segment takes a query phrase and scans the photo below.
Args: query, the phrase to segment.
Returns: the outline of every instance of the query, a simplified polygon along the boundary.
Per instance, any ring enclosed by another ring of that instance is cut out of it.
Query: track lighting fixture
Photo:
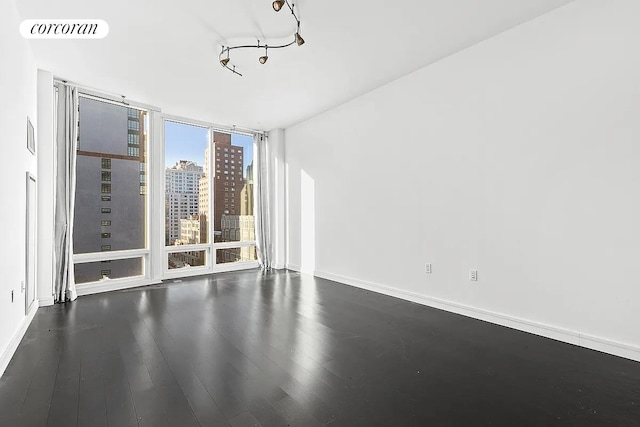
[[[239,72],[235,70],[235,65],[229,64],[230,60],[230,51],[235,49],[256,48],[260,49],[264,47],[265,51],[264,56],[260,56],[259,59],[260,64],[265,64],[268,59],[268,49],[277,49],[289,47],[295,44],[299,46],[303,45],[305,41],[300,34],[300,21],[298,18],[294,9],[295,5],[294,3],[289,4],[289,0],[275,0],[272,4],[273,9],[278,12],[286,5],[290,10],[293,17],[296,23],[296,31],[291,42],[279,45],[273,45],[261,44],[259,40],[256,45],[222,46],[222,49],[219,55],[219,60],[221,65],[233,73],[242,76]],[[222,57],[226,52],[226,57]]]
[[[267,50],[268,48],[265,44],[265,55],[260,57],[259,60],[259,61],[261,64],[265,64],[267,62],[268,58],[268,54]]]
[[[227,67],[227,63],[228,64],[230,60],[229,56],[229,52],[227,49],[227,57],[220,60],[220,62],[223,67]],[[223,47],[223,52],[224,50],[224,45]]]

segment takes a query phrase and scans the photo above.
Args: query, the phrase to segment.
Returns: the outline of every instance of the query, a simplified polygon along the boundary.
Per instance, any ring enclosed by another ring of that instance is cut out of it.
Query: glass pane
[[[169,246],[174,245],[208,243],[209,193],[208,162],[209,152],[208,145],[209,133],[207,128],[168,121],[165,121],[165,245]]]
[[[216,263],[220,264],[236,262],[253,261],[257,260],[256,251],[256,246],[246,246],[248,247],[217,249],[216,252]]]
[[[138,258],[95,262],[89,263],[76,263],[74,266],[75,280],[76,284],[79,284],[110,279],[115,279],[136,276],[140,276],[144,274],[143,267],[143,258]]]
[[[77,171],[74,228],[74,254],[89,253],[111,250],[141,249],[146,247],[146,150],[148,130],[148,115],[146,111],[80,97],[79,102],[79,135],[76,170]],[[98,267],[94,276],[100,273]],[[135,127],[131,122],[138,123]],[[137,141],[134,145],[131,141]],[[130,150],[135,146],[136,150]]]
[[[190,251],[171,253],[168,254],[168,269],[176,269],[193,267],[205,265],[206,251],[202,250],[198,251]]]
[[[214,132],[213,137],[214,164],[215,168],[214,191],[214,213],[213,222],[215,242],[222,242],[255,241],[254,201],[253,156],[253,138],[249,136]]]

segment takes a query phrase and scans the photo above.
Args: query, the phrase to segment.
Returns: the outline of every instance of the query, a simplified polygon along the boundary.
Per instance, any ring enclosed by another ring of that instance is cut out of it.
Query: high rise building
[[[241,192],[241,215],[239,220],[241,241],[251,241],[255,240],[255,227],[254,204],[254,188],[253,165],[253,161],[246,167],[246,178],[245,183]],[[248,247],[242,247],[240,251],[240,260],[243,261],[256,260],[256,246],[250,246]]]
[[[199,212],[199,196],[200,180],[204,174],[203,168],[192,161],[184,160],[180,160],[176,165],[165,170],[165,196],[166,228],[165,243],[168,245],[181,244],[180,220],[186,220],[198,216]]]
[[[199,179],[199,210],[198,214],[199,218],[199,228],[200,236],[199,238],[200,242],[204,243],[208,242],[208,236],[209,206],[210,202],[209,193],[209,177],[210,151],[208,146],[204,152],[205,162],[203,169],[205,174]]]
[[[79,132],[76,168],[76,187],[74,221],[74,254],[145,248],[146,243],[145,224],[146,184],[146,159],[145,154],[146,138],[145,127],[146,111],[84,97],[79,98]],[[142,274],[142,260],[131,259],[75,264],[76,283],[84,283],[99,280],[104,277],[117,278]]]
[[[233,146],[231,143],[231,135],[226,133],[214,132],[212,148],[213,147],[215,171],[214,194],[214,212],[212,228],[214,229],[215,241],[225,241],[222,236],[222,224],[221,220],[223,215],[239,215],[241,208],[241,191],[245,182],[243,175],[243,147],[239,146]]]
[[[254,190],[253,167],[253,160],[250,165],[247,166],[246,171],[246,177],[244,185],[241,191],[241,205],[240,214],[254,216]]]

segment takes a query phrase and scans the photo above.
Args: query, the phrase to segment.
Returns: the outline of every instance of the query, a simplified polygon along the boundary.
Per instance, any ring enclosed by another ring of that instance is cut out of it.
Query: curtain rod
[[[112,102],[118,104],[129,105],[159,112],[163,111],[159,108],[154,106],[126,100],[125,95],[111,93],[98,89],[87,86],[80,85],[74,82],[60,78],[54,76],[54,84],[62,83],[71,85],[76,87],[86,95]],[[234,132],[242,134],[253,134],[266,135],[267,131],[240,127],[233,125],[224,125],[181,117],[162,114],[166,120],[188,124],[199,124],[219,130]]]
[[[127,100],[125,95],[121,95],[108,92],[88,86],[81,85],[71,81],[56,77],[54,77],[54,85],[61,83],[70,85],[76,87],[82,94],[118,104],[135,107],[143,109],[161,112],[161,109],[155,106],[138,102]]]

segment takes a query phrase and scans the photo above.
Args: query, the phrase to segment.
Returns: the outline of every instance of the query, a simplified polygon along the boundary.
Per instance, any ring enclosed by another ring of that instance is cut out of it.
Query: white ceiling
[[[385,0],[350,0],[341,2],[300,0],[295,5],[302,23],[301,32],[306,41],[303,46],[271,51],[266,65],[260,65],[256,59],[262,54],[256,50],[234,51],[232,57],[243,77],[234,75],[220,66],[218,59],[221,44],[255,43],[257,39],[273,44],[292,38],[296,23],[286,11],[274,13],[270,0],[116,0],[102,1],[76,0],[16,0],[23,19],[42,18],[86,18],[106,20],[110,27],[109,35],[103,40],[31,40],[38,66],[68,80],[125,96],[129,99],[160,107],[166,113],[221,124],[267,130],[291,125],[356,97],[375,88],[571,1],[567,0],[415,0],[396,2]]]

